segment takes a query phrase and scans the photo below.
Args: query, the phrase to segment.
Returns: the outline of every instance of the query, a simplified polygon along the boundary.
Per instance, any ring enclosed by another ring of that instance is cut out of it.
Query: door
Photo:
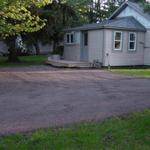
[[[88,61],[88,32],[83,32],[82,35],[82,39],[81,44],[82,42],[81,53],[81,61]]]

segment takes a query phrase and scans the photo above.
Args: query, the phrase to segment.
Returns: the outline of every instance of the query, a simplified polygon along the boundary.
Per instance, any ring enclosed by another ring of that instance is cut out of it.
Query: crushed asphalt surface
[[[54,69],[48,66],[44,69],[38,68],[23,68],[9,69],[9,68],[0,70],[0,135],[19,132],[23,132],[35,130],[40,128],[55,127],[60,127],[68,125],[85,121],[101,121],[107,118],[114,116],[118,116],[130,113],[132,112],[141,111],[147,108],[150,108],[150,79],[135,78],[114,74],[110,72],[102,70],[88,70]]]

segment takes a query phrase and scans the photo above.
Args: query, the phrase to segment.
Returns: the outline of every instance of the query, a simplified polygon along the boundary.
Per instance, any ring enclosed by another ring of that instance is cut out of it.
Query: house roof
[[[145,32],[146,30],[144,26],[137,21],[134,17],[130,16],[128,17],[124,17],[110,20],[106,20],[99,23],[88,24],[81,26],[73,28],[70,28],[63,30],[67,32],[68,31],[81,31],[90,30],[105,29],[117,29],[122,30],[137,31],[141,31]]]
[[[141,4],[128,1],[126,2],[124,2],[112,15],[108,18],[110,19],[114,19],[117,15],[121,14],[119,13],[121,12],[128,6],[135,10],[136,11],[144,17],[149,20],[150,20],[150,14],[145,12],[144,13],[144,9]]]

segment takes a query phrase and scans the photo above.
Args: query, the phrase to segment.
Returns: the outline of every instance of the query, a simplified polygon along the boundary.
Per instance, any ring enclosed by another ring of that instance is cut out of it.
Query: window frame
[[[84,46],[88,46],[88,32],[84,32]]]
[[[128,51],[136,51],[136,50],[137,44],[136,46],[137,42],[137,33],[135,32],[129,32],[128,39],[129,37],[128,42]],[[135,35],[135,40],[133,41],[130,39],[130,35],[133,34]],[[134,42],[134,49],[131,49],[130,46],[131,41],[132,42]]]
[[[114,31],[114,42],[113,40],[114,44],[114,51],[121,51],[122,50],[123,36],[123,32],[121,31]],[[121,39],[120,40],[116,40],[115,37],[116,37],[116,33],[121,33]],[[118,41],[120,42],[120,48],[119,49],[115,48],[115,42]]]
[[[66,43],[69,43],[70,41],[70,34],[68,32],[66,35]]]
[[[66,44],[74,44],[74,37],[75,39],[74,35],[75,36],[74,32],[69,32],[71,33],[66,33]],[[69,42],[68,39],[68,35],[69,37]]]

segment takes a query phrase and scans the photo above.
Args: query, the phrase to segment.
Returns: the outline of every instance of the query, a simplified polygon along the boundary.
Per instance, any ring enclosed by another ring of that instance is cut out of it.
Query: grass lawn
[[[56,129],[48,129],[37,131],[33,133],[16,135],[12,135],[0,138],[0,150],[150,150],[150,110],[146,110],[145,112],[140,113],[136,113],[125,118],[115,118],[107,120],[102,123],[88,123],[77,125],[72,127]]]
[[[38,55],[40,56],[20,56],[19,58],[20,62],[18,63],[13,63],[7,62],[7,57],[0,57],[0,67],[10,67],[25,66],[36,65],[40,65],[44,64],[47,59],[48,56],[42,55]]]
[[[133,76],[137,77],[141,77],[150,78],[150,69],[112,69],[111,71],[115,73],[117,73],[125,75]]]

